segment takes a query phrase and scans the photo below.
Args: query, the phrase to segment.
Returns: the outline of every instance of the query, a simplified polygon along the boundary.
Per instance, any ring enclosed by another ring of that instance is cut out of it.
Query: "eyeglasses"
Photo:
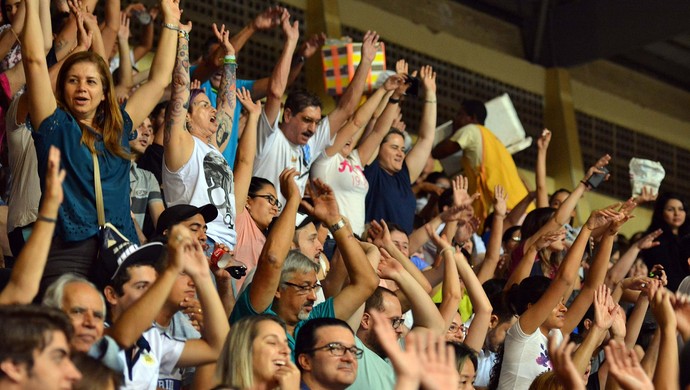
[[[276,198],[272,195],[268,194],[255,194],[249,196],[254,197],[258,197],[266,199],[269,204],[273,206],[276,206],[279,210],[282,209],[282,203]]]
[[[404,322],[404,318],[390,318],[392,326],[394,329],[398,329]]]
[[[321,286],[319,282],[313,285],[308,285],[306,286],[288,282],[284,282],[285,285],[293,287],[298,290],[297,291],[297,295],[307,295],[311,293],[313,290],[314,294],[318,294],[321,290]]]
[[[459,325],[453,322],[450,326],[448,330],[449,333],[456,333],[459,331],[463,333],[463,334],[466,333],[466,328],[463,323]]]
[[[361,359],[363,355],[363,350],[355,346],[347,347],[339,343],[329,343],[324,346],[315,348],[304,352],[309,353],[321,350],[326,350],[333,356],[339,357],[344,356],[346,352],[350,352],[356,359]]]

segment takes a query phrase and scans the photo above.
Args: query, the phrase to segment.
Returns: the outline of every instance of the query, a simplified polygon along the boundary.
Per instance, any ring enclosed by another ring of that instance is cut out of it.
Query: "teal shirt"
[[[364,351],[362,358],[358,362],[357,376],[355,382],[346,389],[351,390],[369,390],[373,389],[380,390],[393,390],[395,386],[395,375],[393,367],[388,360],[382,358],[363,344],[359,338],[355,336],[355,345]]]
[[[261,314],[266,314],[277,315],[272,309],[272,304],[264,311],[260,313],[255,310],[252,306],[249,297],[250,284],[242,292],[237,299],[229,320],[231,325],[243,318],[249,316]],[[298,322],[294,329],[294,336],[287,334],[288,343],[291,350],[292,360],[295,361],[294,353],[295,345],[295,339],[299,331],[306,321],[315,318],[335,318],[333,299],[332,297],[314,307],[309,315],[308,319]]]

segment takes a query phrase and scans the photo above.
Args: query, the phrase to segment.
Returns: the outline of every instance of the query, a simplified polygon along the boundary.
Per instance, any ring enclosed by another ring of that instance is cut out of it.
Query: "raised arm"
[[[151,286],[135,303],[121,314],[110,327],[105,330],[106,334],[113,338],[122,349],[132,347],[144,331],[150,328],[157,314],[163,306],[173,286],[179,275],[184,269],[184,265],[187,259],[187,254],[194,244],[199,242],[192,237],[191,230],[181,225],[176,225],[171,229],[169,237],[173,237],[168,243],[168,265]],[[116,299],[117,294],[111,285],[105,288],[105,297],[110,301]]]
[[[280,215],[269,232],[266,242],[259,257],[254,280],[249,286],[249,300],[255,311],[260,313],[266,310],[271,304],[279,285],[281,272],[284,261],[291,247],[292,239],[294,235],[296,214],[301,200],[300,191],[294,179],[298,173],[294,168],[284,170],[280,176],[280,188],[283,195],[287,200]]]
[[[244,210],[248,194],[256,152],[257,127],[261,112],[261,103],[252,101],[251,93],[243,88],[236,93],[240,102],[249,113],[244,130],[238,144],[238,151],[233,173],[234,173],[235,197],[235,206],[236,210]]]
[[[222,25],[219,32],[215,24],[213,24],[213,31],[224,50],[224,61],[223,72],[217,98],[217,110],[216,117],[217,129],[215,142],[218,148],[224,147],[231,135],[236,103],[236,72],[237,66],[235,56],[235,50],[230,43],[229,36],[229,31],[225,29],[225,25]]]
[[[63,199],[63,191],[62,186],[65,176],[65,171],[60,169],[60,151],[52,145],[49,152],[45,178],[45,185],[37,219],[33,226],[32,232],[26,244],[18,255],[8,284],[0,294],[0,305],[15,304],[30,304],[38,292],[40,282],[46,263],[58,214],[58,210]]]
[[[652,300],[652,309],[655,317],[659,325],[660,333],[660,343],[657,363],[653,378],[654,387],[657,389],[666,389],[671,390],[678,389],[679,366],[678,349],[678,345],[676,331],[677,322],[671,301],[672,293],[664,287],[660,287],[655,293]]]
[[[633,244],[619,259],[611,268],[606,275],[606,283],[609,288],[612,288],[623,279],[630,269],[637,258],[641,250],[648,249],[659,245],[660,244],[656,239],[662,234],[662,230],[659,229],[648,234]]]
[[[460,282],[460,278],[455,258],[455,250],[445,238],[435,243],[439,254],[442,258],[443,273],[442,300],[439,307],[439,311],[444,320],[444,325],[447,330],[450,326],[455,315],[458,311],[458,307],[462,296],[462,288]],[[432,230],[428,229],[429,234],[436,240],[437,236],[440,240],[440,237]]]
[[[546,161],[548,148],[551,137],[551,133],[548,129],[544,129],[540,137],[537,141],[537,145],[538,149],[535,172],[537,199],[537,208],[549,207],[548,196],[548,192],[546,184]]]
[[[44,120],[54,112],[57,107],[54,95],[50,93],[45,93],[44,87],[50,84],[50,77],[48,72],[45,54],[43,48],[44,44],[39,17],[39,5],[38,0],[25,0],[26,8],[26,16],[24,28],[21,35],[22,45],[22,59],[27,85],[27,93],[29,101],[29,112],[32,126],[36,132]]]
[[[105,0],[105,12],[104,23],[100,31],[102,36],[104,53],[106,56],[106,63],[109,63],[107,56],[111,53],[113,48],[116,43],[120,20],[120,14],[121,4],[120,0]],[[93,12],[93,8],[89,11]]]
[[[120,59],[120,65],[117,71],[119,74],[119,82],[115,89],[126,96],[134,85],[131,59],[129,55],[130,48],[129,44],[130,28],[130,19],[124,11],[121,15],[120,26],[118,32],[118,40],[117,40]]]
[[[181,10],[179,6],[179,0],[161,0],[161,8],[163,15],[164,28],[161,29],[157,50],[151,66],[148,81],[135,91],[128,101],[125,109],[132,119],[134,126],[138,126],[150,113],[159,102],[166,88],[170,83],[172,73],[176,58],[176,48],[179,36],[189,37],[188,31],[191,30],[191,22],[186,25],[180,25]]]
[[[604,283],[605,278],[614,241],[618,233],[618,230],[624,221],[623,216],[617,213],[614,220],[605,236],[600,243],[580,292],[568,309],[568,311],[565,315],[565,322],[561,332],[568,333],[572,332],[585,314],[592,303],[595,290]],[[613,211],[611,207],[609,210]]]
[[[519,318],[520,326],[526,334],[531,334],[539,328],[557,305],[564,300],[564,294],[572,285],[580,265],[580,261],[589,242],[592,230],[609,223],[615,217],[609,209],[593,211],[586,223],[583,227],[559,268],[556,276],[552,281],[549,287],[539,300],[535,304],[530,306]]]
[[[382,249],[378,270],[381,278],[393,280],[398,286],[400,290],[407,298],[410,304],[415,321],[415,325],[411,332],[418,332],[426,330],[433,332],[436,335],[441,335],[446,332],[445,323],[440,313],[429,296],[414,278],[403,268],[401,264],[391,257],[389,253],[384,249]]]
[[[388,98],[384,98],[381,102],[385,101],[386,105],[381,115],[377,120],[371,132],[363,135],[360,139],[357,148],[363,167],[369,164],[375,156],[381,142],[385,136],[390,130],[395,119],[401,115],[401,111],[399,103],[399,97],[395,98],[395,95],[402,96],[401,88],[407,88],[408,84],[404,84],[400,87]],[[394,102],[389,99],[397,100]]]
[[[367,31],[364,36],[363,39],[361,60],[349,85],[340,99],[336,107],[328,116],[330,127],[330,137],[336,134],[348,118],[352,115],[359,104],[365,86],[365,82],[371,68],[371,65],[375,57],[379,36],[375,31]]]
[[[431,151],[434,140],[437,117],[436,77],[436,75],[431,66],[427,65],[422,67],[420,71],[420,76],[425,92],[425,98],[423,111],[419,129],[418,139],[411,151],[406,156],[405,161],[409,170],[410,178],[410,182],[414,183],[421,173]]]
[[[594,322],[583,342],[573,356],[573,360],[580,375],[584,374],[595,350],[601,345],[617,317],[620,315],[618,311],[618,305],[613,304],[611,297],[610,290],[602,284],[594,291]],[[563,334],[570,334],[564,329],[562,329]]]
[[[189,62],[189,37],[179,33],[178,41],[177,56],[174,69],[171,98],[166,111],[164,134],[164,153],[165,163],[168,169],[175,171],[179,170],[189,159],[193,151],[194,143],[191,135],[185,127],[186,117],[189,106],[190,89]],[[169,30],[165,27],[162,31]]]
[[[364,128],[371,118],[375,110],[384,97],[391,91],[397,88],[403,82],[402,78],[395,76],[391,76],[386,81],[383,86],[376,91],[355,113],[351,120],[347,122],[337,134],[334,143],[324,151],[329,158],[337,153],[363,128]]]
[[[611,158],[608,154],[603,156],[591,167],[589,169],[584,178],[580,181],[576,187],[561,205],[552,218],[548,220],[546,224],[539,229],[533,236],[528,238],[525,242],[526,247],[532,244],[534,240],[538,239],[542,235],[550,231],[560,228],[570,220],[570,216],[580,198],[588,188],[586,184],[587,180],[595,173],[601,172],[601,168],[605,167],[610,162]]]
[[[493,204],[494,214],[489,241],[484,259],[477,275],[478,280],[482,284],[489,279],[493,278],[500,259],[501,244],[503,232],[503,221],[506,216],[507,210],[506,200],[507,194],[501,185],[496,185],[494,191]]]
[[[154,6],[149,8],[148,10],[144,9],[144,11],[148,13],[151,19],[150,23],[145,26],[141,31],[141,34],[139,38],[139,44],[134,47],[132,51],[135,63],[142,58],[150,51],[154,48],[154,30],[155,22],[157,18],[160,11],[159,8]]]
[[[313,181],[312,198],[314,206],[307,206],[308,212],[314,215],[328,227],[335,240],[351,282],[334,296],[333,304],[336,317],[346,321],[371,295],[377,287],[379,280],[368,260],[359,242],[354,236],[350,227],[344,220],[339,211],[333,190],[319,179]]]
[[[184,270],[193,280],[204,317],[204,325],[202,329],[202,339],[187,340],[176,366],[182,367],[210,363],[217,360],[229,330],[229,325],[222,302],[215,288],[212,277],[209,271],[208,261],[199,242],[195,241],[193,246],[189,249],[187,259],[184,264]]]
[[[285,42],[279,59],[273,70],[269,83],[268,94],[264,110],[269,124],[274,124],[280,112],[282,98],[287,86],[288,77],[293,54],[299,38],[299,22],[290,23],[290,15],[287,10],[283,9],[281,16],[281,26],[285,36]]]

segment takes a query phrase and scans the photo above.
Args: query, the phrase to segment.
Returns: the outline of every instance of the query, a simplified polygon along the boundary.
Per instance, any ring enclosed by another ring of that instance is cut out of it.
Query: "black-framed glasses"
[[[363,350],[355,346],[347,347],[339,343],[330,343],[321,347],[317,347],[304,352],[308,353],[312,353],[316,351],[322,350],[326,350],[333,356],[340,357],[344,356],[346,352],[350,352],[356,359],[361,359],[363,355]]]
[[[390,318],[393,329],[398,329],[404,322],[404,318]]]
[[[282,204],[277,198],[270,194],[255,194],[249,196],[253,197],[257,197],[264,198],[270,205],[275,206],[280,210],[281,208],[282,210]]]
[[[293,287],[298,290],[297,291],[298,295],[307,295],[311,293],[312,291],[316,294],[321,291],[321,286],[319,282],[313,285],[306,285],[306,286],[288,282],[284,282],[285,285]]]

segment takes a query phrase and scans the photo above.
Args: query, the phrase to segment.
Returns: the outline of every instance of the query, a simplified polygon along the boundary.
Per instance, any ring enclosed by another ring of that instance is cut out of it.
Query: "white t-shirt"
[[[300,192],[304,195],[310,167],[314,161],[333,141],[330,136],[330,125],[327,115],[318,123],[315,133],[304,146],[292,144],[285,136],[278,126],[278,116],[273,124],[269,123],[264,111],[262,111],[257,132],[257,151],[254,166],[253,175],[267,179],[274,184],[280,202],[284,204],[285,200],[280,190],[279,175],[285,168],[294,168],[300,173],[296,179]]]
[[[338,153],[331,157],[329,157],[323,152],[314,163],[311,169],[311,177],[320,179],[330,186],[334,191],[335,195],[341,214],[349,220],[353,230],[353,232],[361,236],[364,232],[365,220],[365,198],[369,188],[368,181],[364,175],[361,161],[357,150],[353,150],[347,158]]]
[[[504,355],[500,375],[500,379],[498,387],[499,390],[517,389],[528,389],[535,378],[543,372],[549,371],[553,368],[548,353],[548,338],[543,334],[539,328],[529,335],[524,333],[520,326],[519,320],[507,331],[504,347]],[[563,338],[561,331],[559,329],[555,329],[550,332],[556,335],[556,340],[559,345]]]
[[[7,135],[9,167],[13,177],[8,200],[7,231],[10,232],[16,228],[31,224],[36,220],[41,194],[40,181],[38,173],[38,163],[33,138],[30,131],[24,122],[24,118],[17,120],[17,111],[20,99],[18,95],[12,102],[6,114],[6,131]]]
[[[156,327],[152,327],[141,335],[148,343],[150,349],[146,350],[135,347],[135,355],[139,355],[135,361],[128,362],[126,355],[127,351],[120,351],[119,356],[125,367],[124,377],[125,377],[124,383],[121,389],[142,390],[156,390],[158,383],[159,373],[171,373],[178,361],[184,348],[185,344],[183,341],[176,340],[167,335],[161,333]]]
[[[215,147],[206,144],[196,137],[191,137],[194,141],[194,148],[190,158],[177,172],[171,172],[167,167],[164,159],[162,175],[165,199],[168,207],[180,204],[187,204],[200,207],[210,203],[217,207],[218,215],[216,219],[208,224],[207,236],[216,242],[224,243],[232,249],[236,245],[235,218],[235,202],[233,180],[233,173],[224,157]]]
[[[478,366],[476,369],[476,375],[474,385],[476,387],[488,387],[490,380],[491,371],[495,365],[498,355],[495,353],[487,350],[481,349],[478,354]]]

